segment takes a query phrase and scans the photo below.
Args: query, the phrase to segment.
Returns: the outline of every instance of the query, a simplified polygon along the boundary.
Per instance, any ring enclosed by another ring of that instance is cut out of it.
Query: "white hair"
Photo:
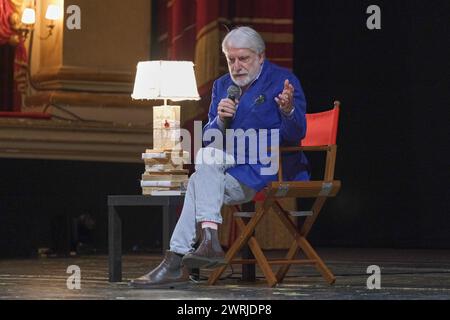
[[[239,27],[229,32],[225,37],[222,43],[222,50],[226,55],[228,48],[249,49],[253,51],[258,54],[264,53],[266,47],[264,41],[258,32],[253,29],[249,27]]]

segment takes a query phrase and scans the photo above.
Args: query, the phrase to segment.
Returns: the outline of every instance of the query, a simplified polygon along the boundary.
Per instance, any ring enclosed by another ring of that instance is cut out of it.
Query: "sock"
[[[202,222],[201,225],[202,229],[209,228],[211,229],[218,230],[218,224],[213,222]]]

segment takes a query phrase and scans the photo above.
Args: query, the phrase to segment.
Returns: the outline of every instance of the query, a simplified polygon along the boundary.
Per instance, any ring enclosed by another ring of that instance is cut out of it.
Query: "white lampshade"
[[[192,62],[184,61],[146,61],[138,63],[136,76],[132,98],[135,99],[165,99],[174,101],[191,100],[200,100],[199,96]]]
[[[46,13],[45,18],[49,20],[58,20],[60,17],[60,7],[54,4],[50,4],[47,9]]]
[[[21,22],[24,24],[34,24],[36,20],[35,17],[35,10],[31,8],[25,8],[22,15]]]

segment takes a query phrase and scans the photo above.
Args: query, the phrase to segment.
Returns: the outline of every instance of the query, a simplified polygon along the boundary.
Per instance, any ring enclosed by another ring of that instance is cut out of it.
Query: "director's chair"
[[[229,264],[258,264],[269,286],[272,287],[283,281],[291,265],[296,264],[313,264],[328,283],[332,285],[335,281],[335,277],[310,244],[306,238],[319,214],[326,200],[330,197],[335,197],[341,186],[340,181],[334,180],[334,173],[336,157],[336,141],[340,106],[340,102],[336,101],[332,110],[311,114],[306,114],[307,128],[306,136],[298,147],[280,147],[278,181],[272,182],[262,191],[256,195],[254,201],[262,203],[254,212],[234,212],[234,218],[240,233],[227,252],[225,258],[227,265],[214,270],[208,280],[208,284],[212,285],[216,283]],[[283,152],[294,152],[296,151],[316,151],[326,152],[326,160],[323,180],[313,181],[283,181],[281,161]],[[268,213],[269,209],[273,210],[294,239],[284,259],[267,259],[263,252],[254,235],[255,229],[263,216]],[[286,211],[278,200],[283,198],[315,198],[314,202],[310,211]],[[256,259],[237,259],[236,255],[247,244]],[[299,227],[292,221],[290,217],[305,217],[303,224]],[[295,259],[301,250],[308,259]],[[271,265],[281,265],[276,274],[273,271]]]

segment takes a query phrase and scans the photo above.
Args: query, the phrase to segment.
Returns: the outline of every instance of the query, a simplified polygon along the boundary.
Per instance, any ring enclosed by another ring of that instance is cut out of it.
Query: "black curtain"
[[[331,107],[334,98],[343,101],[338,139],[337,178],[344,182],[341,193],[327,204],[311,236],[315,242],[324,245],[337,245],[450,248],[449,189],[446,182],[449,178],[448,161],[448,116],[450,79],[449,58],[448,1],[429,2],[416,0],[384,1],[341,1],[318,0],[314,1],[295,1],[295,72],[301,79],[308,102],[308,112],[317,112]],[[366,28],[367,6],[377,4],[381,7],[382,29],[373,31]]]

